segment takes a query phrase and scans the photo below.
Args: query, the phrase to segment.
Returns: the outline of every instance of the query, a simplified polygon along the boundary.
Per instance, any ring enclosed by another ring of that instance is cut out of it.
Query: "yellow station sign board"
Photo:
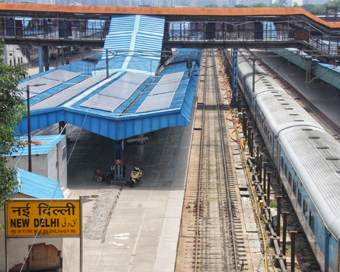
[[[7,237],[34,236],[38,233],[38,236],[80,236],[80,201],[67,199],[63,200],[37,200],[33,199],[31,200],[21,200],[17,199],[7,203]]]

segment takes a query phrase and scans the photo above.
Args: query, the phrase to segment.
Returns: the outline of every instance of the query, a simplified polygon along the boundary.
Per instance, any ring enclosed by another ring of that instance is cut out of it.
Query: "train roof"
[[[279,135],[279,139],[287,155],[294,166],[294,168],[305,188],[309,196],[321,215],[326,225],[335,237],[338,239],[340,238],[340,152],[340,144],[329,134],[323,130],[306,127],[294,127],[282,131]]]
[[[257,97],[257,102],[259,107],[265,116],[268,123],[271,128],[276,136],[281,131],[287,128],[297,126],[301,126],[305,125],[317,128],[322,129],[321,125],[312,117],[288,94],[282,90],[276,89],[271,90],[263,91]]]

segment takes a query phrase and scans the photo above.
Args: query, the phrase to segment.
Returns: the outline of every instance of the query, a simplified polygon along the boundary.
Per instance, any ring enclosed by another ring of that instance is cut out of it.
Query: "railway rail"
[[[231,154],[227,141],[226,129],[224,115],[224,108],[221,101],[221,95],[214,57],[206,57],[207,51],[203,57],[200,78],[200,86],[195,119],[188,172],[181,229],[175,271],[241,271],[242,267],[247,265],[246,261],[240,261],[238,247],[243,244],[243,236],[238,234],[242,231],[241,222],[238,209],[239,205],[237,197]]]

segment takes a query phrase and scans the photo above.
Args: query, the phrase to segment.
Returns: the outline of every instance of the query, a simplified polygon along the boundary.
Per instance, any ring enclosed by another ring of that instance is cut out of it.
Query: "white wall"
[[[19,62],[23,64],[27,64],[28,63],[27,58],[23,55],[19,46],[17,45],[7,45],[5,46],[4,59],[4,63],[13,66]]]
[[[58,143],[58,153],[59,171],[59,178],[58,180],[61,187],[67,188],[67,154],[66,137],[64,137],[63,140]]]
[[[62,187],[67,188],[67,157],[66,136],[47,154],[38,155],[32,155],[32,172],[39,175],[58,181],[61,188]],[[7,157],[8,161],[7,165],[11,167],[17,167],[24,170],[28,171],[28,155],[24,155],[26,156]],[[65,157],[63,151],[65,148]]]
[[[48,176],[48,172],[47,155],[43,154],[44,155],[32,155],[32,172],[39,175],[52,178]],[[7,165],[11,167],[15,167],[28,171],[28,155],[24,155],[26,156],[8,157],[7,156],[8,161]]]

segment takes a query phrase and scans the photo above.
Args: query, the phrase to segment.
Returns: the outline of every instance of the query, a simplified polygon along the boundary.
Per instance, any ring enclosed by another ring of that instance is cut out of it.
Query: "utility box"
[[[39,135],[30,137],[32,142],[31,149],[32,172],[39,175],[58,181],[61,188],[67,188],[67,158],[66,135]],[[13,152],[11,156],[7,156],[8,161],[7,165],[11,167],[16,167],[28,171],[28,162],[29,158],[28,153],[28,136],[19,138],[24,145],[24,148],[20,149],[15,152]]]

